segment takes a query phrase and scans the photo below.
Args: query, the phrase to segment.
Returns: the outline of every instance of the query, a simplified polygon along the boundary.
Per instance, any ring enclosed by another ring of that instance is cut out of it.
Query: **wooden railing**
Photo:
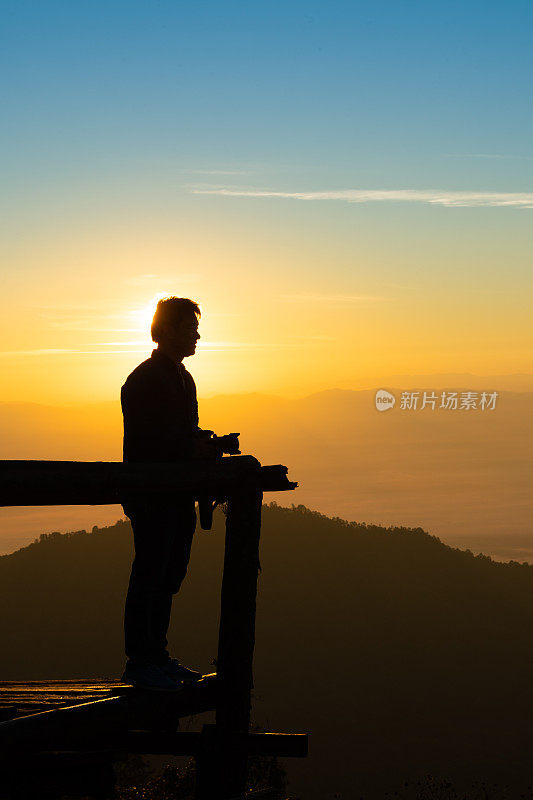
[[[246,797],[248,755],[306,756],[308,737],[304,734],[250,734],[252,672],[262,499],[263,492],[292,490],[298,485],[288,480],[286,466],[263,466],[252,456],[233,456],[176,463],[149,464],[108,462],[0,461],[0,506],[74,504],[116,504],[141,496],[154,498],[184,493],[204,502],[207,497],[226,501],[226,527],[217,664],[217,673],[172,693],[148,692],[117,686],[108,697],[19,717],[0,723],[0,751],[4,756],[4,768],[23,754],[97,750],[195,755],[196,763],[196,800],[217,800]],[[197,734],[177,732],[178,718],[215,708],[217,721]]]

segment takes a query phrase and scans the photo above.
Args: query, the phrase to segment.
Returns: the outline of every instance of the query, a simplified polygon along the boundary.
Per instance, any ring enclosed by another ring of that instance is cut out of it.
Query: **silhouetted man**
[[[125,608],[125,648],[128,659],[123,676],[124,681],[143,688],[167,691],[178,689],[178,681],[199,679],[202,674],[184,666],[168,654],[167,635],[173,595],[177,593],[186,574],[196,522],[195,502],[191,495],[158,499],[131,498],[123,503],[124,512],[130,518],[134,535],[135,551]],[[163,462],[182,461],[202,453],[201,432],[198,426],[198,407],[194,379],[181,363],[184,357],[194,355],[198,338],[199,306],[190,299],[171,297],[158,302],[151,328],[152,338],[157,344],[150,357],[133,370],[121,388],[121,401],[124,418],[124,462]]]

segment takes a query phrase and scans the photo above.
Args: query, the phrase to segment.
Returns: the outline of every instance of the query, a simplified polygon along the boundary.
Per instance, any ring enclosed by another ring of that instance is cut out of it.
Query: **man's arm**
[[[222,456],[223,453],[232,454],[240,454],[239,450],[238,433],[234,433],[223,436],[216,436],[212,430],[199,428],[199,424],[198,405],[195,381],[190,374],[185,370],[185,374],[188,385],[188,390],[191,400],[191,415],[194,425],[193,458],[209,458]]]

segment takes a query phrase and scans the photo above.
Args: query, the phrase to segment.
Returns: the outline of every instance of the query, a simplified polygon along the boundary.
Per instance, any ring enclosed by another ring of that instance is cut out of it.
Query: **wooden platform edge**
[[[22,716],[0,723],[0,754],[5,757],[18,750],[42,750],[42,743],[46,740],[48,750],[58,750],[94,747],[98,750],[104,742],[132,729],[164,730],[168,732],[174,732],[181,718],[216,709],[219,686],[216,674],[211,674],[194,683],[184,685],[176,692],[157,692],[135,689],[94,701],[65,706]]]

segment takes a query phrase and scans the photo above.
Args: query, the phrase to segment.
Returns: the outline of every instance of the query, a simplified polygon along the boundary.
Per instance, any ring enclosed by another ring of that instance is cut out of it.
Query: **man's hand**
[[[200,459],[207,458],[216,458],[222,456],[221,448],[216,444],[215,440],[211,438],[212,439],[198,439],[194,440],[192,457]]]
[[[228,454],[232,455],[236,454],[240,454],[239,443],[238,438],[240,434],[238,433],[232,433],[219,437],[215,436],[214,438],[219,444],[222,449],[222,452]]]
[[[193,458],[215,458],[222,457],[223,453],[232,454],[240,454],[238,437],[240,433],[232,433],[219,437],[213,434],[213,432],[208,430],[199,430],[198,434],[193,443]]]
[[[199,429],[193,443],[193,458],[213,458],[221,456],[220,448],[216,446],[213,437],[213,431]]]

